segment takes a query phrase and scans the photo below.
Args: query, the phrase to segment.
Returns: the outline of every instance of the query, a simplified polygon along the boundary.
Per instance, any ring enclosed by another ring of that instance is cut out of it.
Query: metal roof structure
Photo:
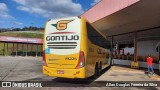
[[[81,15],[80,16],[85,18],[89,21],[98,29],[102,32],[106,34],[106,36],[117,35],[131,32],[155,29],[160,29],[160,6],[160,0],[120,0],[101,0],[101,1],[87,11]],[[155,35],[153,34],[157,34],[157,32],[152,34]],[[158,33],[160,34],[160,30],[159,31]]]

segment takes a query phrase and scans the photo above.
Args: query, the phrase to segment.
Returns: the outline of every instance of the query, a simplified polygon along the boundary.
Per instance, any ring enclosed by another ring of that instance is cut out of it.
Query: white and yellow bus
[[[85,78],[89,77],[93,75],[99,75],[102,69],[106,68],[110,64],[110,60],[109,55],[110,57],[109,51],[110,43],[101,32],[97,31],[92,25],[83,18],[77,17],[71,17],[69,18],[65,18],[52,20],[52,19],[47,22],[46,25],[44,34],[44,38],[43,51],[44,51],[43,58],[44,62],[43,69],[43,73],[49,76],[67,78]]]

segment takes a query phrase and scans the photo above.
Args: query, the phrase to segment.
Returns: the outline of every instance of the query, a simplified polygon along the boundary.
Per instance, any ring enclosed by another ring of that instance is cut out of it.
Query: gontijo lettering
[[[70,36],[64,35],[60,36],[47,36],[46,39],[48,41],[53,41],[66,40],[79,40],[79,36],[77,35],[72,35]]]

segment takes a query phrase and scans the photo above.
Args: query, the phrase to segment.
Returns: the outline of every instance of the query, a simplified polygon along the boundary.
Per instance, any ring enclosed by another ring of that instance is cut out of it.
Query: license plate
[[[64,70],[57,70],[57,74],[64,74]]]

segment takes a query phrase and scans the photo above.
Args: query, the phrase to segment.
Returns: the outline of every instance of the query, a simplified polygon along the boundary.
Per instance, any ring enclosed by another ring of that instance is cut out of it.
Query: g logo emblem
[[[51,24],[55,27],[56,27],[57,30],[65,30],[67,28],[67,24],[72,21],[74,20],[61,20],[56,23],[58,24]]]

